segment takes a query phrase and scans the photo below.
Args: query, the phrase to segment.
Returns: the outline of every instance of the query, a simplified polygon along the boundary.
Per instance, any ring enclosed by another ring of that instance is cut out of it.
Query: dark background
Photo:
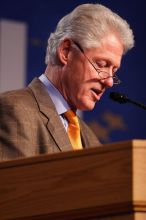
[[[119,77],[122,81],[122,84],[106,92],[101,101],[97,103],[96,107],[93,111],[84,113],[83,117],[93,129],[102,142],[110,142],[131,139],[142,139],[146,137],[146,124],[145,120],[146,116],[146,111],[131,104],[119,104],[114,102],[109,99],[109,92],[114,91],[119,91],[128,95],[128,97],[135,100],[146,104],[146,88],[145,84],[146,80],[145,62],[146,36],[146,8],[143,0],[130,1],[116,0],[102,0],[97,2],[110,8],[121,16],[127,20],[134,32],[136,42],[134,47],[123,59],[121,68],[118,73]],[[82,0],[26,0],[2,0],[0,3],[0,18],[10,19],[27,23],[28,27],[28,41],[27,70],[26,85],[30,82],[34,76],[38,76],[44,72],[45,67],[44,60],[47,42],[50,32],[54,31],[56,25],[60,18],[71,11],[76,6],[83,3],[88,3],[88,1]],[[96,4],[96,1],[91,2]]]

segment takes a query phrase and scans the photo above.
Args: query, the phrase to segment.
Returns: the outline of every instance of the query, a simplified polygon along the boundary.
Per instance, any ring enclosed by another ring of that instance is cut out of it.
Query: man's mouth
[[[98,89],[92,88],[92,91],[98,95],[102,93],[102,91]]]
[[[103,91],[93,88],[91,89],[93,93],[96,100],[99,100],[103,92]]]

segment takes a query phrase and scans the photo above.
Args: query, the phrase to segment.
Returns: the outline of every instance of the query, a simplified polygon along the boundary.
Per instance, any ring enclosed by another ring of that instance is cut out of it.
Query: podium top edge
[[[101,145],[102,146],[87,148],[83,150],[71,151],[61,152],[49,154],[43,154],[38,156],[22,158],[4,161],[0,161],[0,169],[19,166],[24,166],[34,164],[47,162],[51,161],[62,160],[72,158],[85,156],[99,154],[107,153],[115,151],[132,149],[133,148],[145,148],[146,150],[146,139],[131,139],[133,140],[128,140],[119,142],[115,142]]]

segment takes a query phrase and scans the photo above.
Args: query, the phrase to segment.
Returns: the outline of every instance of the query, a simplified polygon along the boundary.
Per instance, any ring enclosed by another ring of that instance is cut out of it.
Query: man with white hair
[[[120,81],[116,74],[117,71],[120,67],[122,56],[130,49],[134,46],[134,40],[133,33],[126,21],[106,7],[99,4],[82,4],[77,7],[70,13],[61,19],[58,24],[54,33],[51,33],[48,42],[46,57],[46,62],[47,66],[45,72],[39,78],[35,78],[26,88],[19,90],[6,92],[0,95],[0,160],[6,160],[52,153],[63,151],[75,150],[99,146],[100,144],[97,138],[86,124],[76,114],[76,110],[92,110],[107,88],[111,88],[115,84],[119,84]]]

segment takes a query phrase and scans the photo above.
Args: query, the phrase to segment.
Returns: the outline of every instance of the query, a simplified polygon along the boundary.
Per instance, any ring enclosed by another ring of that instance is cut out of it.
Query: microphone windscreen
[[[123,94],[116,92],[111,92],[109,96],[111,99],[117,102],[122,103],[127,103],[128,102],[128,98]]]

